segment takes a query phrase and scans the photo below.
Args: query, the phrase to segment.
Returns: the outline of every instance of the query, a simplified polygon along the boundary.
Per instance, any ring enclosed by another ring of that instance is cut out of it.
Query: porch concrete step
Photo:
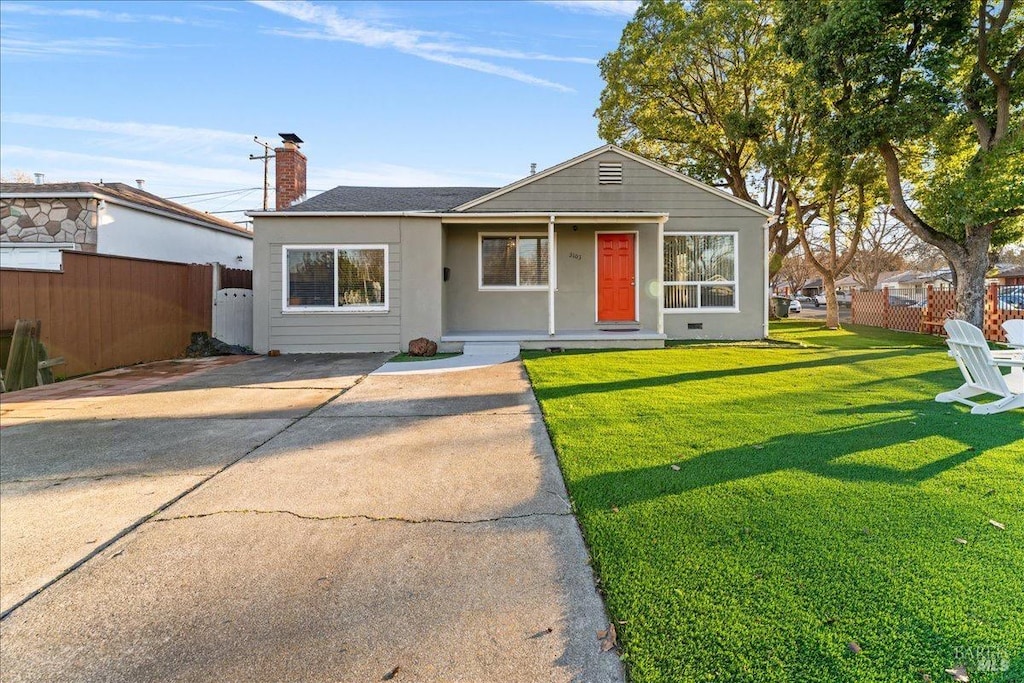
[[[463,355],[484,355],[495,356],[500,355],[513,357],[519,354],[520,346],[518,342],[470,342],[466,341],[463,346]]]

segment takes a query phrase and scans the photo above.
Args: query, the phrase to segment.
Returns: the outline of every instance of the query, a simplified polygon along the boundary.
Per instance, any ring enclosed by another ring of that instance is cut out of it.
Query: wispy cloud
[[[536,0],[537,2],[570,11],[620,17],[632,17],[640,5],[639,0]]]
[[[562,84],[528,74],[519,70],[479,58],[574,62],[591,64],[594,60],[577,57],[565,57],[468,45],[463,45],[444,34],[374,24],[365,20],[341,16],[333,6],[318,5],[305,1],[285,2],[277,0],[251,0],[254,4],[287,17],[315,26],[315,30],[296,31],[274,30],[270,32],[297,38],[341,41],[379,49],[391,49],[426,60],[506,78],[524,83],[566,92],[574,91]]]
[[[77,38],[70,40],[41,39],[28,37],[12,37],[5,34],[0,41],[0,55],[28,57],[49,57],[61,55],[68,56],[78,55],[85,56],[114,56],[126,54],[141,50],[162,48],[164,45],[152,43],[148,44],[112,37]]]
[[[31,171],[45,172],[49,181],[96,181],[103,179],[107,181],[130,182],[135,178],[145,178],[154,192],[164,192],[163,188],[209,188],[214,190],[224,187],[250,187],[259,173],[254,170],[246,171],[245,167],[235,168],[173,163],[143,159],[126,158],[13,145],[2,145],[0,149],[0,158],[5,168],[21,168],[31,164]]]
[[[185,152],[206,151],[215,152],[226,147],[238,148],[252,144],[252,136],[243,133],[198,127],[185,127],[169,125],[126,121],[106,121],[88,118],[5,112],[0,114],[0,122],[44,128],[105,134],[142,143],[133,146],[137,149],[148,149],[165,148]],[[130,143],[121,147],[133,147]]]
[[[214,11],[226,13],[239,13],[241,10],[228,4],[222,2],[220,3],[198,3],[194,4],[194,7],[210,11]]]
[[[125,23],[154,22],[158,23],[183,24],[192,23],[182,17],[170,15],[150,14],[141,14],[111,11],[89,8],[62,7],[50,4],[42,5],[23,3],[3,3],[3,12],[18,13],[39,16],[62,17],[97,20],[106,22]]]
[[[255,187],[261,183],[261,169],[245,161],[223,165],[193,164],[111,156],[15,145],[1,145],[0,150],[0,165],[8,171],[44,172],[48,182],[99,181],[132,183],[137,178],[146,179],[147,189],[163,196],[177,196],[198,192],[205,193]],[[387,163],[354,164],[349,168],[311,167],[308,182],[312,194],[341,185],[386,186],[500,186],[516,179],[506,174],[471,171],[441,171]],[[211,205],[209,199],[199,198],[182,200],[204,210],[239,207],[239,211],[256,207],[259,202],[258,193],[219,198],[222,204]]]
[[[542,61],[574,63],[592,65],[598,63],[595,59],[587,57],[561,56],[542,53],[520,51],[449,43],[431,42],[424,42],[419,44],[419,49],[440,54],[447,54],[460,53],[470,55],[503,59]],[[321,30],[311,29],[290,30],[284,29],[270,29],[266,31],[271,34],[304,39],[334,41],[355,42]],[[386,47],[388,46],[368,45],[370,47]]]

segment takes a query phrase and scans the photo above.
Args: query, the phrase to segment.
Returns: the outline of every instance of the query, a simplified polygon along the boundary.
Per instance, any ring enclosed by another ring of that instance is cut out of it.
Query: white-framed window
[[[383,244],[346,244],[342,245],[284,245],[282,253],[282,307],[284,311],[299,312],[377,312],[388,311],[390,302],[388,282],[388,246]]]
[[[481,233],[479,245],[479,286],[481,290],[542,290],[547,288],[550,252],[547,235],[540,233]]]
[[[738,311],[737,232],[666,232],[664,236],[664,307],[666,311]]]

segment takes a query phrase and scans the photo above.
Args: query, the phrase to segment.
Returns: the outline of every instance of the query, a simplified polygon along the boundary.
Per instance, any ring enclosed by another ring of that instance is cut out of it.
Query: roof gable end
[[[505,195],[526,186],[601,155],[611,152],[660,172],[670,177],[742,207],[762,216],[769,217],[773,215],[770,211],[692,178],[686,175],[614,145],[607,144],[568,160],[550,168],[527,177],[455,207],[452,211],[457,212],[467,211],[484,203]]]

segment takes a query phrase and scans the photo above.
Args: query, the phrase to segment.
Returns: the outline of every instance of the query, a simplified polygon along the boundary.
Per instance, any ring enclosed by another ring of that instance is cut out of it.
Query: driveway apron
[[[323,389],[335,397],[295,416],[253,394],[236,402],[236,420],[250,412],[278,422],[269,437],[252,425],[246,427],[261,445],[228,461],[197,453],[197,461],[220,470],[9,614],[0,625],[0,662],[4,680],[473,681],[619,681],[623,674],[615,652],[602,652],[596,632],[607,627],[607,619],[536,401],[519,361],[461,372],[415,375],[374,374],[356,379],[340,390],[314,377],[261,376],[257,362],[243,363],[173,385],[183,391],[262,391]],[[132,468],[96,448],[97,459],[108,469]],[[157,466],[175,470],[174,458]]]

